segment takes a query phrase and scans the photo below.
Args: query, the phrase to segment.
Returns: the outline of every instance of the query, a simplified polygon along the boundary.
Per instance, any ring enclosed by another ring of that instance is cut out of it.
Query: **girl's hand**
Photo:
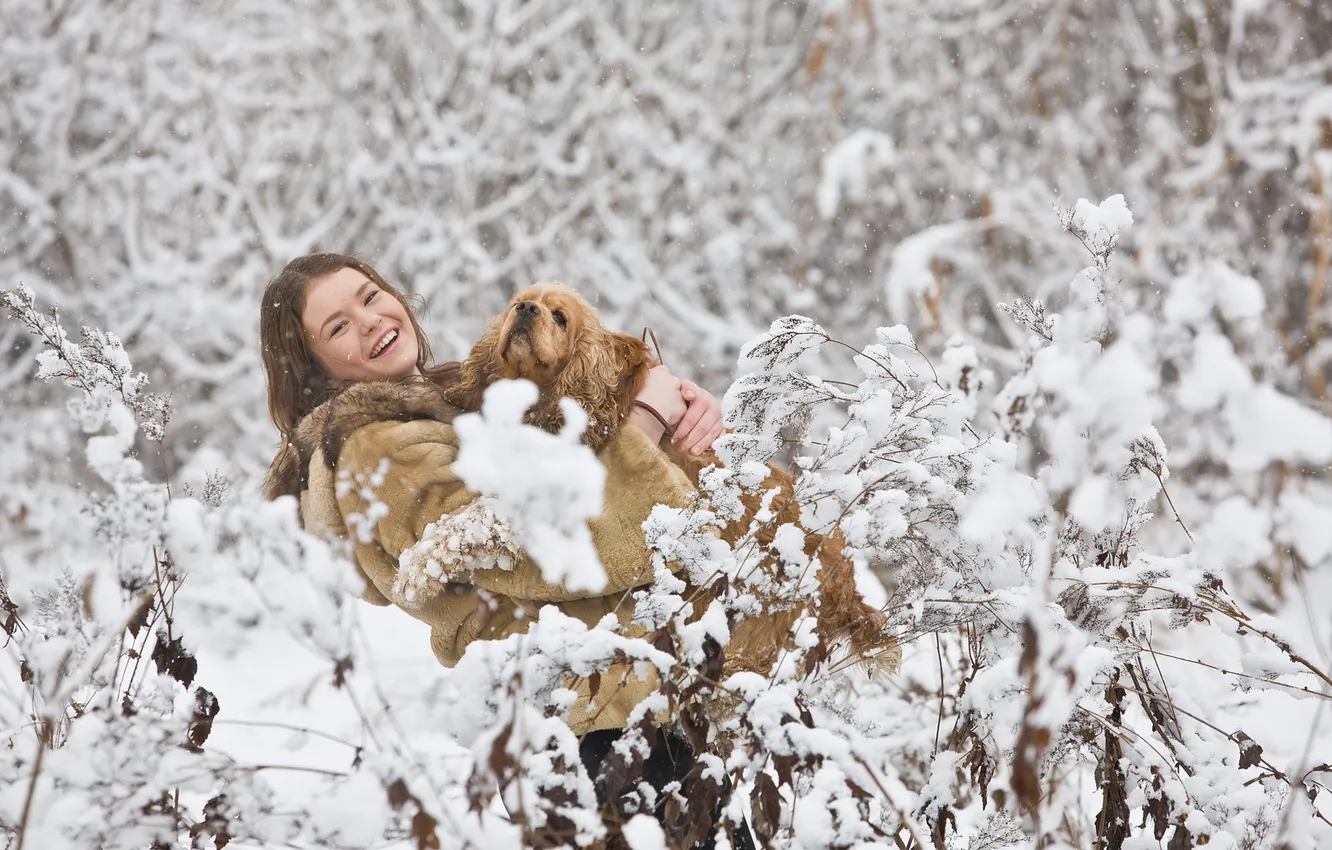
[[[680,380],[671,374],[665,366],[658,366],[649,370],[645,383],[636,400],[648,405],[662,417],[673,432],[687,413],[687,404],[683,395]],[[666,428],[651,412],[636,406],[630,415],[630,421],[640,428],[655,442],[660,442]]]
[[[712,395],[690,380],[680,380],[682,398],[689,407],[680,422],[673,428],[674,436],[672,441],[682,446],[696,456],[708,450],[723,430],[721,406]]]

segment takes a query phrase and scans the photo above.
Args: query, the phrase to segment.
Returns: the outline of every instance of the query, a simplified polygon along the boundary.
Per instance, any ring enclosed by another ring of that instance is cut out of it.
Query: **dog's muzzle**
[[[512,327],[514,331],[520,330],[525,332],[529,332],[533,324],[540,313],[540,309],[536,303],[529,301],[525,301],[515,305],[515,318]]]

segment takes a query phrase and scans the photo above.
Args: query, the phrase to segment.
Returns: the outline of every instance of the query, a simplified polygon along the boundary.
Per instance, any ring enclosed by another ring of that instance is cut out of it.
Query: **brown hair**
[[[310,349],[302,318],[308,288],[312,281],[346,268],[355,269],[402,304],[415,332],[419,351],[417,366],[423,370],[431,355],[428,343],[407,296],[389,284],[368,263],[351,256],[334,253],[315,253],[291,260],[266,286],[260,312],[260,335],[261,355],[266,377],[270,415],[284,442],[290,439],[300,420],[331,395],[336,387]]]

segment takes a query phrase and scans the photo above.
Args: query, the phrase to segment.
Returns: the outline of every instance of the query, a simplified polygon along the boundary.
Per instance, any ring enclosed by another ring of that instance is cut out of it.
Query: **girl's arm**
[[[721,407],[712,395],[691,381],[678,379],[664,366],[657,366],[649,371],[643,388],[635,399],[652,407],[652,412],[637,406],[630,415],[630,422],[642,430],[655,442],[659,442],[665,433],[665,424],[670,426],[672,444],[693,455],[699,455],[711,448],[714,441],[723,432]],[[664,419],[664,423],[657,419],[658,414]]]
[[[337,465],[338,479],[351,481],[373,475],[383,465],[383,477],[367,499],[359,486],[340,487],[339,507],[357,547],[380,546],[394,561],[418,542],[430,523],[465,512],[478,499],[452,471],[459,439],[451,426],[430,419],[406,422],[376,422],[355,430],[341,449]],[[609,582],[597,595],[619,593],[652,581],[651,561],[641,525],[658,502],[681,508],[688,504],[693,490],[683,472],[666,457],[640,429],[626,427],[601,454],[607,473],[602,515],[588,523]],[[510,569],[463,569],[456,575],[443,575],[440,580],[459,582],[507,596],[538,601],[560,602],[589,596],[546,581],[537,565],[525,556],[520,556]],[[365,543],[356,539],[354,516],[376,517],[376,500],[387,510],[375,520]],[[370,576],[381,590],[392,587],[397,576]],[[369,563],[375,559],[358,557],[358,562]]]

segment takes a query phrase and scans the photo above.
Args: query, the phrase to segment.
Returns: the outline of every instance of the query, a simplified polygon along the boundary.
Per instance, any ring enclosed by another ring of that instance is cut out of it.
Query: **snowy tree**
[[[669,365],[731,398],[737,463],[784,440],[806,490],[858,548],[867,592],[879,592],[907,652],[899,675],[869,681],[786,663],[760,695],[757,680],[731,682],[738,713],[714,732],[738,788],[731,808],[790,846],[849,846],[858,840],[953,847],[1046,846],[1316,846],[1325,839],[1325,734],[1316,720],[1330,685],[1324,589],[1332,556],[1327,282],[1332,260],[1332,11],[1324,3],[819,0],[665,4],[576,2],[115,4],[11,0],[0,15],[0,277],[17,319],[1,322],[0,620],[5,632],[0,825],[29,825],[25,846],[188,846],[192,842],[352,846],[435,834],[495,846],[538,834],[553,811],[572,832],[597,833],[580,776],[569,799],[551,795],[573,766],[558,720],[571,624],[553,618],[528,640],[488,648],[452,674],[381,656],[382,646],[423,640],[353,603],[344,560],[297,533],[288,509],[256,503],[257,477],[274,450],[257,359],[257,299],[268,276],[306,250],[353,251],[424,299],[427,330],[441,359],[462,354],[517,286],[553,276],[579,287],[618,330],[654,329]],[[696,684],[710,620],[671,625],[675,601],[665,584],[638,603],[676,641],[671,661],[606,635],[607,647],[660,664],[679,701],[716,699]],[[798,359],[776,369],[759,357],[794,327],[819,329]],[[656,520],[661,546],[707,524],[704,508]],[[707,511],[722,511],[738,482],[717,479]],[[462,681],[489,695],[480,707],[457,701]],[[522,715],[515,693],[549,701]],[[59,326],[97,328],[75,342]]]

